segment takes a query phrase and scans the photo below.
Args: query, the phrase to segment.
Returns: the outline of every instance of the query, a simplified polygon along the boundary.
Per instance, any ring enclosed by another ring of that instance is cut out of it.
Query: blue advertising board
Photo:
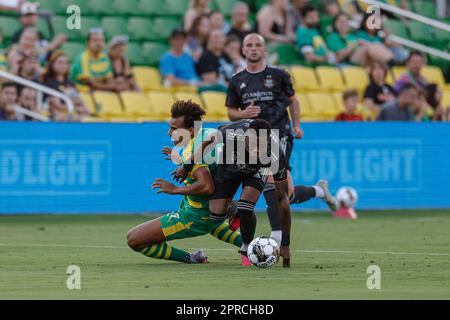
[[[33,213],[125,213],[164,212],[174,210],[178,207],[180,196],[157,195],[149,186],[158,177],[169,179],[174,165],[165,159],[159,150],[170,144],[167,123],[125,124],[0,123],[0,214]],[[293,178],[296,184],[313,185],[320,179],[329,179],[332,193],[342,186],[351,186],[357,190],[360,197],[357,208],[364,209],[450,208],[450,124],[440,123],[309,123],[302,125],[306,135],[303,140],[296,141],[291,160]],[[312,200],[307,203],[292,206],[294,210],[326,209],[322,201]],[[264,201],[259,201],[257,209],[265,209]],[[216,124],[205,124],[207,128]]]

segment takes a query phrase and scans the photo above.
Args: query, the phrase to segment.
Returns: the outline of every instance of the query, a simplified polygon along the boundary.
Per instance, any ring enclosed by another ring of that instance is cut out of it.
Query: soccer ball
[[[249,244],[247,252],[247,256],[253,265],[260,268],[268,268],[272,266],[277,262],[279,255],[280,251],[278,246],[274,239],[267,237],[262,236],[256,238]]]
[[[336,197],[340,207],[353,208],[354,208],[357,202],[358,198],[358,194],[354,188],[348,187],[343,187],[338,190]]]

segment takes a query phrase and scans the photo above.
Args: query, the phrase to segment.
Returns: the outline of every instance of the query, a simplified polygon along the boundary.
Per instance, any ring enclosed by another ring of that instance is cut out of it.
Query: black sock
[[[238,213],[240,216],[241,221],[240,226],[240,230],[242,238],[243,244],[247,245],[253,240],[255,232],[256,226],[256,216],[254,213],[254,208],[256,203],[244,200],[240,200],[238,203]]]
[[[316,197],[316,192],[314,188],[312,187],[303,186],[299,185],[300,186],[295,186],[294,193],[291,197],[290,199],[290,203],[302,203]]]
[[[274,231],[281,230],[281,226],[280,217],[278,209],[278,205],[275,187],[273,183],[267,183],[265,187],[263,192],[265,200],[266,200],[267,208],[267,212],[272,231]]]

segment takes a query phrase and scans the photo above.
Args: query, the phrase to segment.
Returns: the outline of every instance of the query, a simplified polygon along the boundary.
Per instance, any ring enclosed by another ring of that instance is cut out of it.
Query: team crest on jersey
[[[274,80],[272,79],[272,75],[267,75],[267,76],[264,82],[264,86],[268,88],[273,88],[274,86]]]

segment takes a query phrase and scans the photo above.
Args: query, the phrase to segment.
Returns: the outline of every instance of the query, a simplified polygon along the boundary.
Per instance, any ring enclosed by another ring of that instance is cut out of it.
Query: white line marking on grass
[[[364,254],[387,255],[414,255],[437,256],[450,256],[450,253],[435,253],[413,252],[395,252],[373,251],[357,251],[335,250],[292,250],[293,252],[304,253],[345,254]],[[132,250],[125,246],[98,245],[76,245],[54,244],[10,244],[0,243],[0,247],[29,247],[34,248],[34,247],[57,248],[75,248],[84,249],[82,248],[91,249],[121,249]],[[236,249],[218,248],[205,248],[206,251],[236,251]]]

